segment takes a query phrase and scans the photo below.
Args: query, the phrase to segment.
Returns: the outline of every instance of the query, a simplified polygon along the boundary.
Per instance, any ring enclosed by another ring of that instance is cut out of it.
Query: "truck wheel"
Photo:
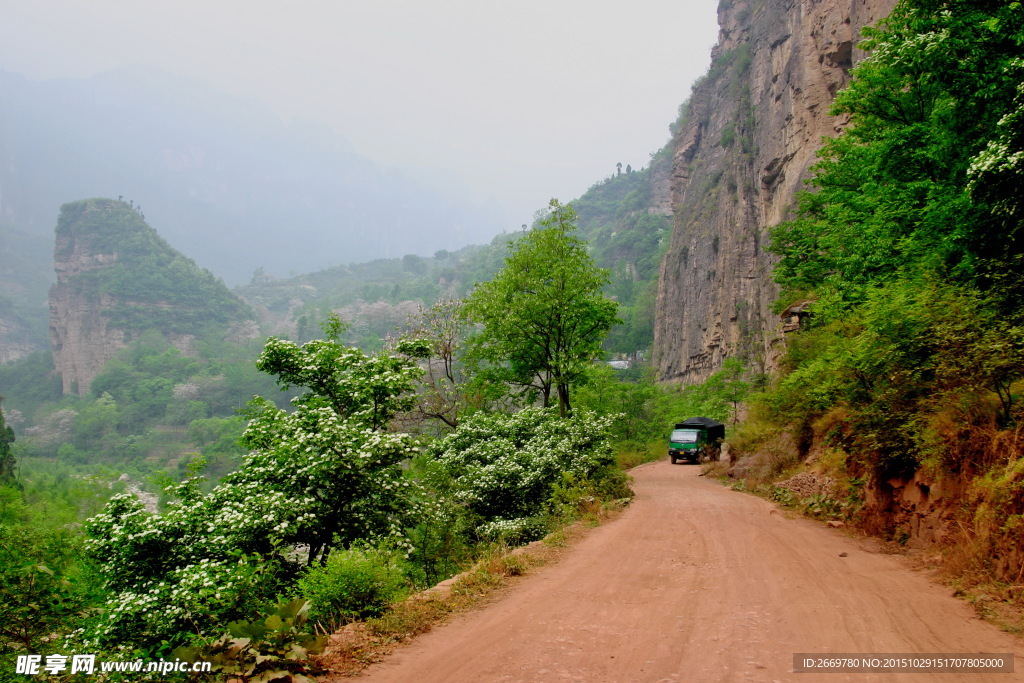
[[[672,455],[670,455],[671,464],[675,465],[677,463],[677,459],[676,456]]]

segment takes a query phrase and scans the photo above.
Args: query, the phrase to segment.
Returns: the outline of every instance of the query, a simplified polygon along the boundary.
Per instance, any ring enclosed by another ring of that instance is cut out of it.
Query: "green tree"
[[[382,430],[397,413],[411,408],[414,400],[411,394],[421,370],[407,359],[385,353],[368,355],[359,349],[345,346],[339,340],[346,326],[332,313],[324,326],[328,339],[313,340],[300,346],[290,341],[270,337],[256,364],[259,370],[275,376],[282,391],[299,386],[307,391],[291,402],[297,406],[311,408],[328,407],[339,416],[374,430]]]
[[[989,269],[994,291],[1005,301],[1019,302],[1017,294],[1024,289],[1024,79],[1022,79],[1013,107],[997,124],[996,135],[974,159],[969,170],[971,196],[977,200],[988,203],[992,208],[993,222],[1003,237],[1006,249],[994,268]]]
[[[539,391],[544,407],[550,404],[552,391],[556,391],[561,415],[571,414],[571,386],[580,381],[594,360],[600,357],[602,341],[617,320],[617,303],[602,295],[601,288],[610,280],[607,271],[597,268],[581,240],[575,236],[576,211],[552,199],[547,216],[535,227],[513,243],[503,269],[491,281],[479,284],[468,299],[467,310],[471,319],[484,326],[475,339],[477,355],[495,364],[501,378],[514,385]]]
[[[814,182],[820,191],[803,196],[801,218],[773,230],[773,249],[782,256],[776,275],[788,297],[796,298],[813,289],[819,298],[819,314],[831,308],[836,314],[864,302],[872,288],[904,278],[919,278],[929,273],[985,290],[1018,267],[1024,244],[1018,223],[1009,227],[994,209],[1007,195],[1005,181],[1018,188],[1012,151],[1019,141],[1015,136],[1014,99],[1024,72],[1024,11],[1020,2],[904,0],[864,45],[872,54],[855,68],[851,85],[837,97],[834,110],[850,115],[851,127],[823,147]],[[973,195],[968,182],[973,163],[976,186]],[[1014,308],[1017,297],[1007,291],[1003,298]]]
[[[74,422],[73,433],[73,439],[75,447],[83,449],[93,448],[116,436],[116,431],[119,413],[117,403],[109,393],[104,392],[99,398],[83,406]]]
[[[783,306],[796,299],[815,298],[814,330],[790,336],[789,374],[773,390],[773,410],[809,430],[814,419],[835,409],[843,426],[831,429],[829,438],[882,473],[907,473],[929,458],[941,457],[948,469],[983,465],[992,455],[976,451],[978,424],[1010,427],[1020,413],[1013,387],[1024,374],[1024,310],[1019,304],[1024,285],[1024,239],[1021,191],[1024,57],[1024,5],[986,0],[902,0],[863,46],[871,54],[855,68],[850,86],[837,97],[834,109],[851,117],[845,133],[824,145],[813,183],[819,191],[802,196],[800,217],[773,230],[773,249],[782,256],[774,275],[783,286]]]
[[[66,527],[49,529],[46,524],[0,523],[0,609],[5,617],[0,621],[0,636],[4,645],[0,650],[0,664],[13,667],[16,653],[50,654],[55,648],[55,634],[65,634],[82,622],[82,613],[90,606],[90,590],[94,588],[81,565],[81,537]],[[4,675],[3,680],[14,680]]]
[[[185,481],[167,490],[176,500],[161,514],[147,515],[141,503],[131,495],[116,496],[87,525],[89,544],[111,591],[104,617],[96,622],[92,635],[101,642],[146,645],[183,641],[188,633],[211,633],[229,622],[257,611],[294,580],[300,553],[308,564],[326,560],[332,548],[351,546],[355,541],[393,538],[400,547],[417,507],[413,501],[418,488],[404,476],[401,465],[414,451],[409,435],[384,431],[392,416],[411,407],[411,392],[421,371],[411,360],[383,354],[369,356],[337,341],[343,325],[334,317],[325,327],[329,337],[300,345],[271,337],[258,361],[258,367],[276,376],[281,387],[300,386],[307,391],[293,401],[294,411],[282,410],[266,399],[256,398],[250,403],[249,422],[241,441],[251,450],[242,466],[204,496],[200,488],[201,457]]]
[[[611,432],[617,442],[640,444],[655,435],[660,437],[666,424],[672,421],[671,417],[664,419],[657,409],[657,403],[664,390],[656,384],[652,371],[647,372],[637,381],[620,380],[621,373],[602,363],[596,365],[589,374],[587,383],[576,393],[576,407],[594,411],[598,414],[611,416],[614,421]]]
[[[15,474],[16,466],[16,461],[12,451],[11,445],[15,440],[14,430],[6,425],[2,410],[0,408],[0,486],[7,485],[13,485],[16,480]],[[0,406],[2,403],[3,397],[0,397]]]

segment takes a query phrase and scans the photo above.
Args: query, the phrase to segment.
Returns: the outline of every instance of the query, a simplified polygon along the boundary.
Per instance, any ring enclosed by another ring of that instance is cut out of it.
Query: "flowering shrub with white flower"
[[[199,490],[199,478],[194,476],[167,490],[177,498],[162,514],[148,515],[140,502],[130,495],[115,496],[100,514],[88,521],[89,547],[104,575],[112,597],[93,634],[98,644],[180,642],[187,633],[210,633],[225,623],[257,612],[293,582],[303,559],[308,565],[327,554],[332,547],[347,547],[357,540],[390,539],[398,548],[407,543],[403,535],[416,516],[417,486],[403,475],[400,463],[415,451],[408,435],[382,432],[394,413],[408,408],[409,395],[420,370],[411,361],[383,354],[370,356],[332,340],[318,340],[302,345],[270,338],[257,366],[278,376],[281,386],[304,386],[309,391],[293,401],[294,411],[284,411],[262,398],[252,400],[243,443],[251,449],[241,468],[205,495]]]
[[[530,407],[511,415],[474,415],[462,422],[456,431],[432,444],[427,451],[428,460],[433,458],[429,478],[438,489],[478,517],[477,533],[483,537],[527,540],[544,532],[536,517],[545,512],[556,488],[566,481],[590,481],[614,498],[628,496],[624,477],[615,466],[609,430],[615,417],[580,411],[568,418],[559,418],[554,410]]]

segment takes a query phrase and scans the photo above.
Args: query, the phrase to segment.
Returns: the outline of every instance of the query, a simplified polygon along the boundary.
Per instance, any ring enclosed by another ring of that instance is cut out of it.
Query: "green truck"
[[[725,425],[712,419],[704,417],[695,417],[676,424],[670,436],[668,453],[672,464],[676,464],[680,459],[695,463],[705,460],[718,460],[721,448],[721,444],[725,437]]]

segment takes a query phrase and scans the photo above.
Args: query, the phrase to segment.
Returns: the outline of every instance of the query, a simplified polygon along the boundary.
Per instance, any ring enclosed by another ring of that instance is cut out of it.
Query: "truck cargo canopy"
[[[704,428],[706,429],[718,427],[722,427],[726,426],[722,423],[707,417],[695,417],[687,419],[683,422],[675,424],[675,428],[679,429],[689,427]]]
[[[707,417],[694,417],[675,424],[675,429],[701,429],[707,432],[709,439],[713,440],[725,438],[725,425],[722,423]]]

